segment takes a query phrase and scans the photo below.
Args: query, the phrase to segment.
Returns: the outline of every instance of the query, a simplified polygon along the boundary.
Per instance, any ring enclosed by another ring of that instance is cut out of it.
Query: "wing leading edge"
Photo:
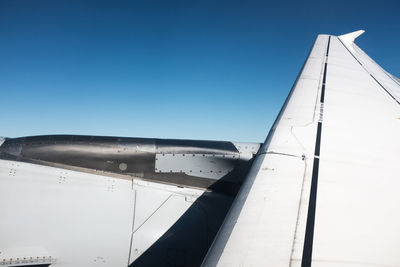
[[[272,128],[218,234],[203,263],[204,266],[344,266],[375,265],[396,266],[400,264],[400,257],[396,250],[400,245],[400,215],[395,213],[400,207],[400,196],[398,192],[400,167],[396,162],[399,157],[400,143],[398,136],[400,129],[399,83],[364,53],[353,41],[362,31],[341,36],[319,35],[277,119]]]

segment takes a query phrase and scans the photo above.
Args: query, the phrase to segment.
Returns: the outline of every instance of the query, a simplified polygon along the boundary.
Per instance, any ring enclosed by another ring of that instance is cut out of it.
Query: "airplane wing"
[[[246,174],[261,144],[217,141],[177,140],[65,135],[48,135],[28,137],[0,139],[0,266],[53,266],[66,267],[111,266],[199,266],[214,238]]]
[[[340,36],[319,35],[284,105],[254,163],[202,265],[204,266],[400,266],[400,212],[400,138],[400,81],[385,71],[359,48],[353,40],[365,31],[358,31]]]
[[[398,79],[385,71],[353,43],[361,31],[340,36],[319,35],[293,87],[263,145],[258,144],[210,141],[80,136],[43,136],[0,139],[0,266],[145,266],[199,266],[240,266],[399,266],[400,226],[399,164],[400,148],[400,84]]]

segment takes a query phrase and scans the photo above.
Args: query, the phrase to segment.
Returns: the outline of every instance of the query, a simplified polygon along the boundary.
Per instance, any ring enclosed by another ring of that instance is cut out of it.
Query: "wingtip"
[[[340,39],[348,43],[353,43],[355,39],[361,35],[366,31],[364,30],[359,30],[357,31],[356,31],[342,35],[339,36]]]

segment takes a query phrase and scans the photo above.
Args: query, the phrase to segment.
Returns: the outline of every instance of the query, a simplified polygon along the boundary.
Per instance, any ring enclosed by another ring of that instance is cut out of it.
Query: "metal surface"
[[[299,212],[300,201],[308,204],[308,199],[312,166],[317,127],[313,122],[319,122],[319,108],[315,107],[319,99],[319,91],[322,81],[325,51],[327,46],[328,36],[318,36],[316,41],[293,87],[251,168],[248,175],[235,200],[203,264],[205,266],[289,266],[294,247],[299,243],[302,249],[303,242],[305,221],[297,219],[305,214]],[[298,233],[299,239],[294,242],[294,238]]]
[[[176,173],[178,172],[193,176],[209,178],[217,180],[228,174],[230,172],[234,170],[235,165],[236,161],[240,160],[237,155],[213,154],[164,154],[156,154],[156,159],[155,172],[171,172]]]
[[[79,136],[65,136],[42,136],[8,139],[0,146],[0,208],[2,215],[0,222],[0,266],[9,266],[20,263],[33,264],[52,262],[52,266],[128,266],[199,266],[223,220],[260,145],[256,144],[207,141]]]
[[[226,194],[145,181],[140,179],[123,179],[74,171],[28,163],[5,160],[0,160],[0,209],[2,213],[0,224],[0,266],[10,266],[23,260],[27,264],[54,262],[54,266],[68,267],[83,266],[126,266],[133,263],[133,266],[179,266],[183,261],[185,266],[199,266],[219,227],[234,197]]]
[[[210,188],[219,178],[221,183],[234,183],[227,188],[239,186],[244,177],[243,173],[247,172],[251,159],[257,152],[260,144],[248,143],[235,143],[220,141],[173,140],[136,138],[106,137],[62,135],[50,135],[48,136],[38,136],[8,139],[0,146],[0,158],[52,166],[129,179],[133,177],[184,186],[203,188]],[[239,148],[244,147],[242,152]]]
[[[400,85],[397,79],[385,71],[364,53],[353,41],[362,31],[340,36],[319,35],[295,83],[261,149],[258,144],[207,141],[78,136],[43,136],[0,140],[0,183],[0,262],[14,263],[22,258],[33,264],[34,259],[56,260],[55,266],[199,266],[203,260],[203,266],[400,266],[399,196],[400,150]]]
[[[161,266],[199,266],[201,263],[219,228],[232,201],[230,197],[220,194],[207,192],[197,198],[193,198],[177,196],[168,197],[164,200],[160,199],[162,205],[156,208],[156,212],[147,219],[145,224],[134,231],[133,238],[131,256],[132,267]],[[153,201],[153,197],[147,193],[140,196]]]
[[[400,200],[399,189],[400,127],[400,84],[370,58],[352,41],[364,31],[358,31],[342,36],[319,35],[306,62],[253,165],[204,262],[205,266],[400,266],[400,257],[398,251],[400,245],[399,217]]]
[[[128,257],[132,223],[134,202],[132,195],[132,181],[107,177],[21,162],[0,160],[0,209],[2,213],[0,223],[0,262],[6,261],[15,256],[28,259],[34,264],[37,257],[41,258],[50,256],[56,260],[55,266],[98,266],[101,258],[110,266],[126,266]]]

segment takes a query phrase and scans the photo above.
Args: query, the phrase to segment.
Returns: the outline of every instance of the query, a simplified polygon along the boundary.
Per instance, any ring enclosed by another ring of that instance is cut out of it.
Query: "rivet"
[[[119,168],[121,171],[125,171],[127,168],[127,164],[125,163],[121,163],[119,164]]]

